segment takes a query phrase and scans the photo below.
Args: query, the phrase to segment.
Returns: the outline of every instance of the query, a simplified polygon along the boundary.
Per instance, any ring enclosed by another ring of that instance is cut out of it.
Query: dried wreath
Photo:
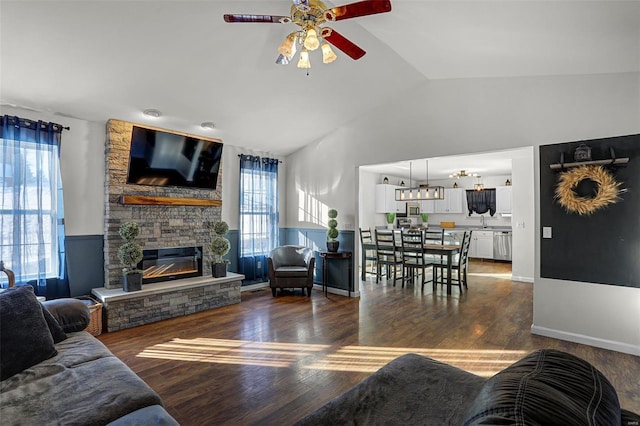
[[[589,215],[599,209],[603,208],[620,200],[619,194],[624,190],[620,189],[621,183],[616,181],[614,177],[606,170],[600,166],[589,166],[583,165],[561,173],[555,192],[555,199],[569,212],[577,213],[580,215]],[[592,198],[582,197],[575,193],[575,189],[579,183],[586,179],[591,180],[597,184],[597,192]]]

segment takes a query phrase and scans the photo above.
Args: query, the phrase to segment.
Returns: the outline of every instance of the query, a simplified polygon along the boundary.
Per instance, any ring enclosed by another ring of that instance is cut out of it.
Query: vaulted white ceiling
[[[308,75],[293,64],[276,66],[277,48],[295,24],[228,24],[222,20],[223,13],[244,13],[289,15],[290,0],[248,1],[0,1],[0,102],[100,122],[113,118],[142,123],[151,123],[140,112],[151,107],[164,113],[154,126],[220,138],[227,144],[284,155],[317,140],[404,91],[431,79],[452,79],[640,72],[640,1],[450,1],[392,0],[392,12],[336,22],[331,26],[368,52],[359,62],[336,50],[339,60],[327,65],[322,64],[319,51],[311,54],[312,68]],[[205,131],[199,123],[213,120],[217,130]],[[350,2],[325,2],[329,7]]]

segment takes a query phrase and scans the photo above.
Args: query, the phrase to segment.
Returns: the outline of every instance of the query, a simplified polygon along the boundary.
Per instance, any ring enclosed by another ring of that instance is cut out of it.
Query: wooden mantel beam
[[[218,207],[222,205],[222,201],[220,200],[197,198],[162,197],[156,196],[123,195],[122,195],[120,198],[120,204],[125,205],[147,205],[180,206],[195,206],[214,207]]]

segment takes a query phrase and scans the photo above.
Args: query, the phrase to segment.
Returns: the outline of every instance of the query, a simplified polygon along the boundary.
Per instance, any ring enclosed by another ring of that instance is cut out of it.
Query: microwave
[[[407,216],[416,216],[420,215],[420,208],[419,204],[406,203],[406,208]]]

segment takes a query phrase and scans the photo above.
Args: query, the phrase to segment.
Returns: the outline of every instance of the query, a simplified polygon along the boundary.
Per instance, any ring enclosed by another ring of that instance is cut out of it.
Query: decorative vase
[[[227,270],[226,265],[225,263],[212,263],[212,276],[215,278],[226,277]]]
[[[142,280],[143,276],[142,272],[136,272],[134,273],[123,273],[122,281],[123,283],[123,291],[126,292],[138,291],[142,289]]]
[[[333,241],[327,241],[327,251],[330,252],[337,252],[339,247],[339,241],[335,240]]]

